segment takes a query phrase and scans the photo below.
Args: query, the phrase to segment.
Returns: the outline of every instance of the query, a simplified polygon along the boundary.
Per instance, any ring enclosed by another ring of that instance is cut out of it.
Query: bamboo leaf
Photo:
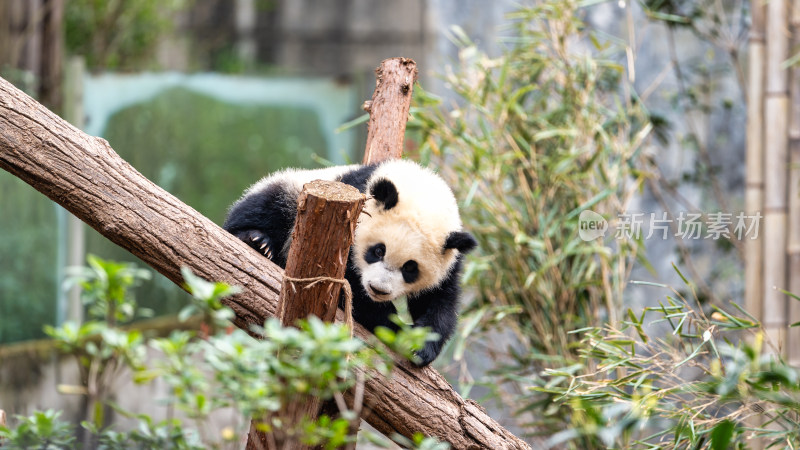
[[[729,420],[725,420],[714,427],[711,433],[711,448],[714,450],[724,450],[728,449],[730,443],[735,429],[735,424]]]

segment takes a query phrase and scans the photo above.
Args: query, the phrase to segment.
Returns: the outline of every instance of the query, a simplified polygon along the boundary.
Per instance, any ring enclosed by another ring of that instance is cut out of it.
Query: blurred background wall
[[[102,136],[143,174],[221,225],[227,207],[247,186],[270,171],[287,166],[305,166],[360,161],[365,138],[364,126],[336,132],[339,126],[364,114],[359,105],[372,95],[375,68],[385,57],[406,56],[418,61],[423,86],[433,92],[442,91],[443,81],[436,75],[457,58],[457,48],[448,37],[451,26],[461,26],[474,40],[494,49],[504,14],[513,6],[510,2],[423,0],[378,1],[356,0],[187,0],[111,2],[80,0],[0,0],[0,75],[91,134]],[[0,317],[17,317],[12,323],[0,319],[0,344],[41,337],[41,325],[61,322],[81,312],[60,286],[67,266],[83,263],[86,252],[126,261],[133,258],[73,219],[55,205],[10,174],[0,172]],[[139,301],[159,314],[176,312],[185,301],[184,293],[163,278],[158,278],[139,291]]]

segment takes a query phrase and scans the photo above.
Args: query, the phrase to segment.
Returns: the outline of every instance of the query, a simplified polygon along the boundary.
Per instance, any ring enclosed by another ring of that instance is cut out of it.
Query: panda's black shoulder
[[[363,193],[365,193],[367,184],[370,178],[379,165],[380,164],[370,164],[368,165],[362,165],[341,175],[338,181],[354,187]]]

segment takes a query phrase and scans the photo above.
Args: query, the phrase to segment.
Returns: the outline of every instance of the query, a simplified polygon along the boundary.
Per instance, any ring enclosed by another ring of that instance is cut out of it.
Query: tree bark
[[[391,159],[400,158],[403,152],[403,144],[413,91],[413,85],[417,79],[418,71],[415,63],[412,59],[404,58],[391,58],[383,61],[376,71],[376,87],[371,101],[365,102],[364,108],[370,115],[365,155],[363,161],[364,165]]]
[[[242,287],[242,292],[225,300],[236,314],[235,325],[245,329],[251,324],[263,324],[265,319],[276,314],[283,273],[281,269],[190,207],[148,180],[115,153],[105,140],[87,135],[58,117],[0,77],[0,166],[63,206],[109,239],[132,253],[174,282],[181,285],[180,267],[186,266],[205,279],[221,281]],[[364,419],[382,432],[396,431],[409,438],[413,432],[420,432],[451,443],[456,448],[518,449],[531,447],[502,427],[474,402],[461,398],[440,374],[430,368],[416,369],[398,357],[397,366],[390,381],[370,370],[366,384],[366,403],[372,412]],[[357,337],[366,338],[370,333],[356,323],[354,331]]]

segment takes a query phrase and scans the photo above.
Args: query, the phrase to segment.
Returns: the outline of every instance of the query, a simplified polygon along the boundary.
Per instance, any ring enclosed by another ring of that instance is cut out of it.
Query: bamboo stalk
[[[761,240],[763,244],[763,325],[772,335],[780,335],[771,330],[777,328],[781,329],[787,326],[787,297],[779,290],[787,288],[787,274],[786,253],[788,236],[787,230],[788,134],[787,114],[788,110],[788,98],[784,95],[767,96],[765,103],[765,156],[764,167],[765,171],[764,194],[764,226]]]
[[[786,0],[771,0],[766,3],[766,21],[765,33],[767,50],[766,71],[766,95],[786,95],[788,87],[788,71],[781,66],[789,58],[789,13],[789,6]]]
[[[789,71],[789,139],[788,145],[790,162],[789,173],[789,186],[788,247],[789,283],[788,290],[793,293],[800,293],[800,85],[800,68],[794,66]],[[800,365],[800,327],[788,328],[788,359],[791,365]],[[790,31],[791,47],[796,49],[800,44],[800,0],[793,0]],[[789,324],[800,322],[800,302],[789,300]]]
[[[763,324],[769,334],[784,338],[786,333],[778,333],[774,330],[785,328],[788,310],[787,297],[779,290],[787,288],[786,264],[787,232],[787,200],[786,189],[787,185],[788,139],[787,127],[788,101],[787,96],[777,96],[767,97],[765,104],[765,118],[767,125],[765,138],[764,183],[764,225],[762,237],[764,261],[763,290]]]
[[[788,43],[787,35],[788,25],[787,2],[783,0],[772,0],[766,4],[766,54],[765,77],[766,81],[764,111],[765,122],[764,137],[764,232],[762,241],[764,246],[763,323],[768,335],[779,340],[777,342],[784,354],[788,311],[787,297],[779,290],[788,288],[787,275],[787,255],[786,250],[788,241],[787,220],[788,209],[787,196],[788,170],[788,71],[781,66],[788,57]]]
[[[751,3],[751,25],[748,38],[748,64],[747,99],[746,178],[745,207],[747,215],[751,217],[755,214],[763,212],[764,202],[764,119],[765,50],[765,8],[762,2],[758,0]],[[744,244],[745,252],[745,308],[759,320],[763,320],[763,290],[764,286],[763,273],[763,239],[763,233],[761,239],[747,239]],[[756,415],[747,421],[751,427],[760,427],[763,423],[762,418]],[[764,448],[764,443],[759,439],[753,439],[750,443],[754,449]]]
[[[83,98],[83,85],[86,68],[85,58],[81,56],[73,56],[68,59],[64,69],[63,98],[63,117],[78,128],[83,129],[85,125]],[[78,266],[84,264],[86,254],[85,227],[82,221],[73,215],[67,213],[67,230],[66,234],[68,239],[66,261],[67,266]],[[65,301],[66,305],[65,316],[66,320],[78,323],[83,323],[83,306],[80,296],[80,286],[75,285],[66,292],[60,290],[66,297]]]
[[[9,1],[0,2],[0,42],[6,43],[4,45],[0,45],[0,62],[11,65],[11,45],[9,45],[12,37],[11,32],[11,5]]]
[[[764,182],[763,163],[763,137],[764,55],[764,46],[763,33],[757,32],[754,12],[754,21],[749,44],[748,78],[747,93],[748,102],[747,109],[745,215],[752,217],[763,210]],[[759,320],[763,318],[762,288],[763,282],[763,256],[762,239],[745,239],[745,308]]]

